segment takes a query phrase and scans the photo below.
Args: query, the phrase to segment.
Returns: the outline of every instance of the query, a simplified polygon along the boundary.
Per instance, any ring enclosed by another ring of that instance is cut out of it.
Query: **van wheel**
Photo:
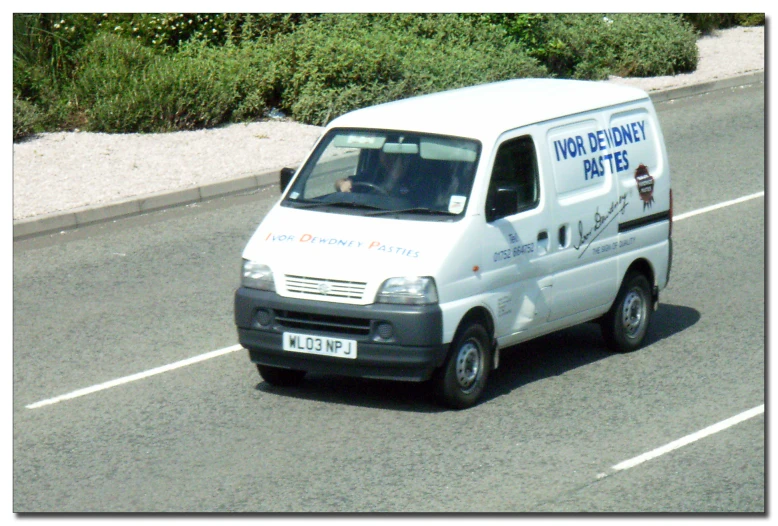
[[[306,375],[306,371],[287,369],[263,365],[257,364],[258,371],[263,380],[272,385],[286,387],[298,385]]]
[[[610,310],[601,321],[602,332],[608,346],[612,350],[618,352],[630,352],[639,348],[643,342],[648,330],[652,309],[650,286],[647,279],[643,274],[633,272],[626,275],[615,301]]]
[[[453,341],[447,358],[443,366],[436,371],[433,382],[436,397],[441,404],[456,409],[463,409],[473,406],[483,393],[491,367],[492,359],[487,332],[480,323],[472,323],[464,328]]]

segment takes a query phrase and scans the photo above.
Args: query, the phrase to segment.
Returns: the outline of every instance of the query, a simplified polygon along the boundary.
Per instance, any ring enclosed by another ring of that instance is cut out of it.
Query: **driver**
[[[383,173],[383,181],[380,187],[388,194],[396,192],[402,193],[402,189],[400,183],[406,173],[410,156],[402,154],[389,154],[380,149],[378,152],[378,164]],[[351,192],[353,186],[358,186],[359,182],[354,180],[353,176],[345,178],[339,179],[335,182],[335,189],[340,192]]]

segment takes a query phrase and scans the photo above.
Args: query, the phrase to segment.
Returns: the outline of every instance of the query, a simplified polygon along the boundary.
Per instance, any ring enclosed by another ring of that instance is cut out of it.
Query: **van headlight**
[[[241,283],[244,287],[262,290],[275,291],[275,288],[272,271],[267,265],[244,259],[242,267],[242,278]]]
[[[385,303],[415,305],[421,305],[434,304],[438,302],[438,296],[435,283],[433,277],[397,277],[387,279],[380,287],[375,299],[375,303]]]

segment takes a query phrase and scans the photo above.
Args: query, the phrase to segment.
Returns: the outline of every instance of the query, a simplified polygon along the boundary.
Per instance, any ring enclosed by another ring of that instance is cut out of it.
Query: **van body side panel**
[[[654,281],[651,285],[657,286],[660,291],[666,286],[667,267],[667,263],[669,259],[670,244],[665,236],[665,239],[654,244],[644,246],[639,249],[627,251],[623,251],[618,257],[619,274],[622,279],[631,265],[638,259],[643,259],[647,261],[651,267],[653,272]],[[645,237],[661,237],[661,228],[657,228],[655,233],[647,233]]]
[[[553,304],[548,322],[567,318],[581,312],[602,308],[611,303],[618,289],[616,259],[592,248],[616,242],[618,234],[618,219],[626,203],[626,197],[618,194],[614,172],[625,169],[622,156],[616,161],[612,151],[602,151],[602,144],[598,139],[605,124],[601,110],[584,115],[561,119],[549,124],[546,140],[548,151],[546,171],[556,190],[552,228],[558,235],[554,237],[553,265],[554,281]]]
[[[546,142],[548,150],[547,168],[557,194],[552,206],[559,229],[554,255],[554,291],[552,312],[549,321],[564,319],[584,311],[597,312],[605,310],[612,304],[627,268],[637,259],[646,258],[655,270],[656,285],[663,289],[665,284],[667,255],[659,262],[654,261],[650,247],[663,243],[667,245],[669,217],[669,172],[663,140],[653,107],[648,100],[607,108],[549,123]]]
[[[582,311],[572,315],[539,325],[517,334],[509,335],[502,338],[498,339],[498,346],[502,348],[534,339],[556,331],[590,321],[601,316],[608,310],[608,305]]]

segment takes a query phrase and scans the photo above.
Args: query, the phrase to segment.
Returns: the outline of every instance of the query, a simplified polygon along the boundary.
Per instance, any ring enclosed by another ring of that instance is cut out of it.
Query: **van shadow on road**
[[[501,352],[499,368],[491,374],[487,388],[480,403],[506,395],[530,383],[563,374],[568,371],[610,357],[613,353],[607,350],[598,325],[594,323],[588,323],[559,331],[506,349]],[[430,413],[447,411],[435,404],[431,396],[428,383],[397,382],[310,374],[300,386],[289,388],[275,387],[260,381],[255,388],[265,394],[291,397],[314,401],[391,410]],[[674,336],[696,324],[701,317],[699,312],[693,308],[661,303],[659,309],[654,313],[645,346],[636,352],[651,352],[650,345]]]
[[[491,377],[482,401],[487,401],[509,393],[529,383],[560,375],[574,369],[613,356],[613,352],[606,348],[599,325],[595,323],[587,323],[566,329],[505,349],[501,352],[500,365]],[[634,352],[651,352],[649,346],[680,333],[697,323],[701,317],[699,312],[692,308],[668,304],[660,304],[659,309],[653,313],[650,327],[643,347]]]

